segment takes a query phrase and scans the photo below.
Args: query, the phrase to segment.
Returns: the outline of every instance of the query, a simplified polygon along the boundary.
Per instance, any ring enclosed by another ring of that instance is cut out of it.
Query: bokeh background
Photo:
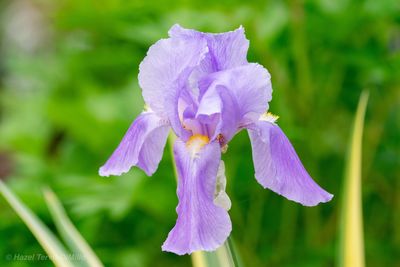
[[[106,266],[129,267],[190,266],[190,257],[163,253],[160,247],[175,222],[176,188],[168,146],[156,174],[150,178],[137,168],[120,177],[104,178],[98,176],[97,171],[119,142],[131,122],[143,110],[143,102],[137,80],[138,66],[150,45],[159,39],[167,36],[167,31],[174,23],[204,31],[219,32],[232,30],[243,24],[250,43],[248,60],[262,64],[271,72],[274,91],[270,110],[280,116],[279,123],[293,143],[308,171],[320,185],[336,196],[331,202],[312,208],[307,208],[287,200],[263,188],[255,181],[249,140],[246,132],[239,133],[229,145],[228,153],[223,156],[226,164],[228,181],[227,191],[233,203],[230,213],[233,223],[232,236],[245,266],[336,266],[338,257],[339,225],[344,171],[353,119],[360,94],[365,88],[370,91],[370,97],[366,116],[363,146],[362,188],[366,260],[367,266],[400,266],[400,4],[399,0],[337,1],[322,0],[288,1],[169,1],[163,0],[141,1],[106,0],[102,1],[74,0],[0,0],[0,176],[24,202],[54,230],[53,225],[43,199],[42,187],[49,185],[61,199],[74,223]],[[13,254],[45,253],[31,233],[4,200],[0,197],[0,266],[52,266],[51,261],[7,261],[4,255]]]

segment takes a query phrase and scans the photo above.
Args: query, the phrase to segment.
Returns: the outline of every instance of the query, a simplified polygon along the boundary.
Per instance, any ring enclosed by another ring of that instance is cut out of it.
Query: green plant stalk
[[[235,250],[232,239],[228,238],[221,247],[216,250],[212,252],[196,251],[191,254],[192,263],[193,267],[240,267],[242,266]],[[168,139],[171,155],[171,159],[174,170],[175,177],[178,182],[178,175],[174,158],[173,149],[174,144],[176,137],[171,131]]]
[[[13,209],[22,220],[32,233],[48,255],[51,260],[56,266],[61,267],[75,267],[69,259],[68,253],[61,243],[47,227],[25,204],[21,202],[17,196],[8,188],[4,182],[0,180],[0,192],[4,197]]]
[[[57,229],[61,236],[72,251],[82,258],[80,260],[84,261],[85,266],[96,267],[102,267],[103,265],[98,258],[94,252],[80,234],[68,217],[64,209],[59,200],[53,191],[49,188],[45,188],[44,191],[45,200]]]
[[[355,118],[347,162],[344,185],[344,191],[342,207],[341,235],[341,239],[339,255],[339,267],[365,267],[364,252],[363,223],[362,212],[361,178],[362,154],[362,139],[364,119],[368,98],[368,92],[363,92],[360,98]]]

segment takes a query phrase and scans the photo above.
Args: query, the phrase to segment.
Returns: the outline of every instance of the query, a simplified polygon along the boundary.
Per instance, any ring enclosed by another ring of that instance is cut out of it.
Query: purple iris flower
[[[211,251],[222,245],[229,235],[232,227],[228,213],[231,203],[225,192],[226,181],[221,153],[225,151],[228,143],[239,130],[247,129],[251,141],[256,180],[263,186],[291,200],[307,206],[313,206],[331,200],[333,196],[318,186],[307,173],[290,142],[276,123],[276,117],[267,112],[268,104],[272,97],[272,90],[269,72],[262,66],[256,63],[249,63],[246,58],[249,42],[246,38],[242,26],[234,31],[218,34],[204,33],[174,25],[169,31],[169,38],[160,40],[153,45],[140,65],[139,82],[147,107],[132,124],[115,151],[99,172],[101,176],[120,175],[128,171],[133,166],[137,166],[150,176],[155,172],[161,159],[170,129],[176,134],[177,138],[174,145],[174,156],[178,173],[178,187],[177,192],[179,203],[176,210],[178,215],[176,224],[169,234],[162,247],[163,251],[169,251],[180,255],[199,250]]]

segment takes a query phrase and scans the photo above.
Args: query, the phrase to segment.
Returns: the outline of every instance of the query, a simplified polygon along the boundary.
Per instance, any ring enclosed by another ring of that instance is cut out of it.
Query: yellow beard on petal
[[[186,141],[186,146],[188,149],[190,153],[192,158],[196,157],[196,156],[199,152],[205,145],[209,143],[210,140],[209,140],[208,136],[198,134],[194,134],[196,135],[191,136],[187,142]]]
[[[263,121],[267,121],[273,123],[275,123],[279,117],[280,116],[275,115],[270,112],[266,112],[260,116],[259,120]]]

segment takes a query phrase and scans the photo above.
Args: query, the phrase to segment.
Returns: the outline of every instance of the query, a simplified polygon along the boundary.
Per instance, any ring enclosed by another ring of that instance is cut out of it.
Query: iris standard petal
[[[169,130],[169,126],[168,123],[153,112],[144,112],[139,115],[130,127],[117,148],[105,164],[100,168],[99,172],[100,176],[118,175],[129,171],[132,166],[138,166],[150,176],[155,172],[161,159],[166,142]]]
[[[249,42],[246,38],[243,27],[241,25],[237,30],[217,34],[200,32],[193,30],[184,28],[177,24],[169,29],[169,35],[172,37],[202,37],[206,39],[209,52],[201,65],[201,68],[204,73],[209,73],[228,69],[247,64],[247,53],[249,45]]]
[[[177,135],[184,139],[188,138],[188,132],[182,128],[178,112],[178,101],[181,95],[183,89],[186,85],[189,77],[194,68],[200,64],[208,50],[206,41],[201,38],[192,38],[188,39],[182,38],[170,38],[160,40],[150,47],[147,55],[141,63],[139,69],[139,82],[145,102],[149,105],[152,110],[163,117],[168,117],[171,125]]]
[[[206,112],[209,116],[210,110],[214,113],[221,113],[221,118],[219,128],[216,133],[221,133],[228,142],[240,127],[257,121],[260,115],[268,109],[268,103],[272,97],[272,89],[269,72],[259,64],[252,63],[243,66],[224,71],[216,72],[205,77],[199,81],[200,97],[198,116]],[[213,103],[211,109],[209,103]]]
[[[197,250],[202,250],[211,251],[222,245],[229,235],[231,231],[231,222],[227,211],[221,207],[214,204],[214,195],[216,187],[216,177],[220,162],[220,147],[218,142],[212,142],[202,147],[195,156],[189,151],[188,147],[184,142],[177,140],[174,147],[174,154],[176,161],[179,179],[177,194],[179,199],[179,203],[177,209],[178,218],[174,227],[170,232],[167,239],[162,246],[163,251],[169,251],[180,255],[189,254]]]
[[[314,206],[322,202],[329,202],[333,196],[324,190],[317,184],[312,179],[305,169],[290,142],[280,128],[276,124],[265,121],[259,121],[248,129],[252,147],[253,160],[255,169],[255,175],[257,180],[264,188],[268,188],[292,201],[298,202],[305,206]]]

